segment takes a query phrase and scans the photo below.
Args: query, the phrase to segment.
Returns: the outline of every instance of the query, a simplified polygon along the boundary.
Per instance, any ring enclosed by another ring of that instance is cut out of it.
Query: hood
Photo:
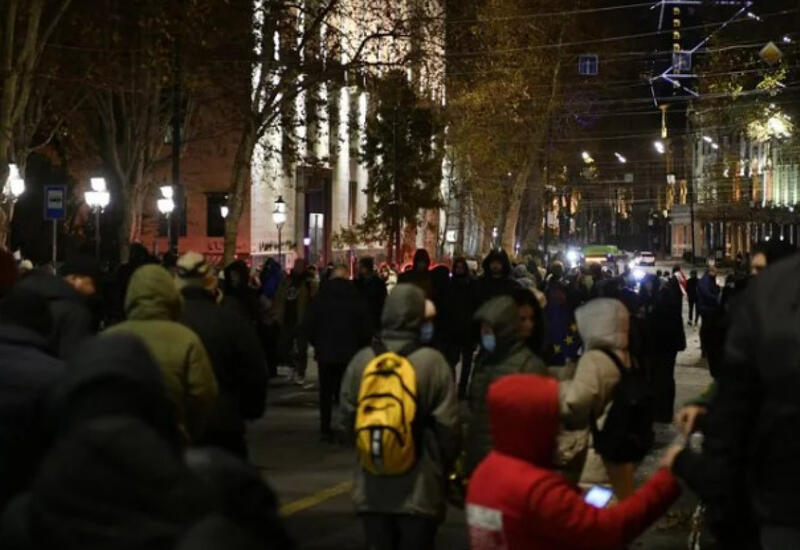
[[[136,270],[130,281],[126,295],[125,304],[126,317],[131,320],[178,320],[182,312],[182,299],[173,279],[169,272],[162,267],[155,265],[145,265]]]
[[[38,294],[49,301],[60,300],[84,301],[83,297],[68,283],[62,278],[41,271],[37,271],[22,279],[17,286],[29,290]]]
[[[517,331],[517,324],[518,314],[516,302],[509,296],[501,296],[489,300],[478,309],[473,318],[476,322],[489,324],[495,335],[497,343],[496,349],[493,353],[492,357],[503,357],[520,343]]]
[[[56,389],[53,405],[54,423],[62,434],[94,418],[118,415],[135,418],[144,422],[167,440],[178,446],[179,440],[174,408],[169,399],[160,370],[144,344],[135,337],[121,334],[110,334],[93,338],[84,343],[71,361],[63,379]]]
[[[48,455],[33,486],[30,507],[31,530],[42,547],[69,550],[81,548],[101,548],[169,550],[183,531],[213,508],[211,498],[177,455],[146,425],[134,419],[119,417],[92,420],[61,438]]]
[[[426,262],[428,269],[431,264],[430,255],[426,249],[417,249],[414,254],[413,259],[412,265],[414,269],[415,269],[418,262],[422,261]]]
[[[48,304],[44,297],[30,289],[16,287],[9,294],[0,301],[0,325],[11,325],[26,329],[39,335],[44,339],[52,330],[53,321]]]
[[[396,286],[388,296],[385,302],[381,319],[383,332],[392,332],[417,333],[422,322],[425,306],[425,297],[423,291],[415,285],[408,283],[401,283]]]
[[[612,350],[628,350],[630,316],[624,304],[618,300],[609,298],[598,298],[577,309],[575,315],[578,329],[586,350],[602,348]]]
[[[226,295],[234,295],[248,290],[250,272],[246,263],[242,260],[236,260],[228,265],[224,270],[225,288]]]
[[[490,277],[489,265],[495,260],[499,260],[503,266],[503,277],[508,278],[511,273],[511,268],[510,261],[507,254],[504,250],[501,249],[497,250],[493,250],[487,255],[482,264],[483,267],[484,277]]]
[[[469,278],[470,272],[469,265],[464,257],[458,257],[453,260],[452,267],[452,274],[453,278]],[[460,275],[456,274],[456,268],[458,265],[462,265],[464,269],[464,274]]]
[[[519,264],[513,268],[513,276],[518,279],[522,279],[531,277],[531,273],[528,271],[527,267],[523,264]]]
[[[507,455],[515,457],[545,468],[551,467],[559,428],[558,382],[554,379],[535,375],[507,375],[490,386],[488,394],[489,417],[494,450]]]

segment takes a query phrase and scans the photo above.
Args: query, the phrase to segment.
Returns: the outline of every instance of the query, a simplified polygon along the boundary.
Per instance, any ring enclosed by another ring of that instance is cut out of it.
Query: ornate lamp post
[[[175,208],[174,197],[174,189],[171,185],[160,186],[161,198],[157,200],[157,206],[160,213],[166,216],[168,250],[171,251],[173,247],[172,240],[171,215]]]
[[[91,191],[84,192],[84,198],[86,203],[95,216],[95,255],[98,262],[100,258],[100,246],[101,242],[100,231],[100,215],[110,202],[110,194],[107,190],[106,180],[102,177],[94,177],[90,179]]]
[[[282,228],[285,223],[287,218],[285,202],[280,195],[275,202],[275,207],[272,213],[272,217],[278,231],[278,261],[283,269],[284,265],[282,253]]]

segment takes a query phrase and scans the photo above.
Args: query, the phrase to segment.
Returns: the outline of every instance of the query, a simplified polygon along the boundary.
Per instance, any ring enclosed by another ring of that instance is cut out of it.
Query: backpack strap
[[[376,357],[386,353],[388,349],[385,344],[382,340],[375,338],[372,343],[372,350]]]
[[[598,351],[604,354],[610,359],[620,372],[620,376],[625,376],[627,372],[626,367],[615,353],[605,348],[594,348]],[[597,419],[593,411],[590,415],[590,419],[589,425],[593,438],[597,439],[599,436],[599,428],[597,424]]]
[[[620,372],[621,376],[623,376],[627,373],[627,369],[618,356],[613,352],[607,349],[603,348],[596,348],[596,349],[606,355],[614,364]]]

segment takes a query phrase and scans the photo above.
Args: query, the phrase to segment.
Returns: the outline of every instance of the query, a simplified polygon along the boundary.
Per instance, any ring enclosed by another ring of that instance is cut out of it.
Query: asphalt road
[[[262,472],[265,479],[278,494],[288,529],[298,543],[299,548],[312,550],[360,550],[365,548],[360,524],[353,512],[349,494],[355,458],[351,449],[320,442],[318,433],[317,390],[313,388],[302,388],[289,384],[285,378],[272,381],[267,412],[263,418],[250,425],[248,438],[252,461]],[[690,516],[697,501],[689,494],[685,494],[670,512],[631,546],[653,550],[685,548]],[[679,355],[676,372],[677,390],[676,403],[681,403],[704,390],[710,379],[707,370],[698,365],[700,358],[697,328],[687,328],[688,350]],[[457,550],[468,548],[463,513],[452,507],[439,533],[438,548]],[[671,441],[675,431],[668,426],[657,426],[657,448],[638,469],[637,476],[642,481],[655,469],[661,449]],[[316,365],[310,360],[307,381],[316,384]]]

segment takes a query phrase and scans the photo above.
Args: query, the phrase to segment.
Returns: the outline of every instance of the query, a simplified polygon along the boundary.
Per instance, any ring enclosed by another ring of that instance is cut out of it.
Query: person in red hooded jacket
[[[668,467],[662,467],[635,493],[612,507],[604,509],[587,504],[579,489],[551,467],[559,425],[558,384],[556,380],[535,375],[508,375],[490,386],[488,397],[493,449],[474,472],[469,484],[467,499],[467,517],[471,550],[562,550],[571,549],[590,550],[615,549],[631,541],[666,511],[679,495],[681,489]],[[667,465],[671,457],[665,457],[663,464]]]

